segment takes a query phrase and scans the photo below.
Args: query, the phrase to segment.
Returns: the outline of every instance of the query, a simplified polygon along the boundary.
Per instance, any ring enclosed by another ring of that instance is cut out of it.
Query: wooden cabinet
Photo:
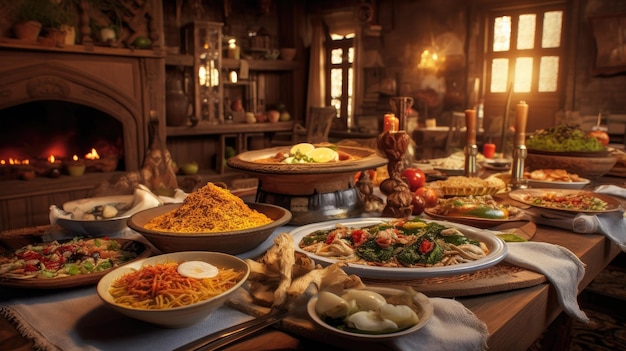
[[[222,106],[222,114],[218,124],[195,114],[199,121],[196,125],[168,126],[166,130],[167,146],[174,160],[179,163],[196,162],[202,171],[218,175],[226,173],[225,161],[227,149],[232,150],[236,153],[265,147],[275,132],[291,132],[294,122],[262,123],[247,123],[241,119],[229,121],[224,118],[224,106]],[[298,62],[277,60],[242,60],[222,58],[220,64],[221,68],[220,81],[221,91],[220,105],[226,105],[225,101],[229,101],[241,94],[246,111],[263,112],[268,103],[273,105],[291,99],[289,93],[285,96],[282,92],[292,90],[292,73],[298,66]],[[192,81],[189,77],[191,71],[195,70],[196,62],[192,55],[183,54],[181,55],[167,55],[166,60],[167,69],[182,69],[187,72],[188,84]],[[242,69],[247,70],[247,79],[240,79],[235,83],[229,81],[229,72],[235,71],[239,77]],[[189,88],[189,92],[195,91]]]

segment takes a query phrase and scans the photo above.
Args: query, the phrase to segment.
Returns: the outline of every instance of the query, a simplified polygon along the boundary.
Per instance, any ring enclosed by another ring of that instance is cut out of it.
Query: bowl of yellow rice
[[[279,206],[261,203],[247,203],[229,191],[209,182],[207,185],[189,194],[183,203],[166,205],[142,211],[131,216],[128,220],[128,226],[142,235],[158,249],[163,252],[198,251],[208,251],[221,252],[229,254],[239,254],[252,250],[262,243],[280,226],[287,224],[290,220],[292,215],[289,211]]]

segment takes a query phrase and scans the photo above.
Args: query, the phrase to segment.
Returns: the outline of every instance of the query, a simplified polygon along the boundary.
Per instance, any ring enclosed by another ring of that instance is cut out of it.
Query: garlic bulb
[[[372,291],[356,289],[348,289],[342,296],[343,299],[349,302],[354,301],[358,310],[378,310],[379,308],[387,303],[384,297],[378,293]]]
[[[116,207],[110,205],[106,205],[104,207],[103,206],[102,217],[106,219],[115,217],[118,213],[118,211]]]
[[[333,293],[325,291],[321,291],[318,296],[318,299],[315,306],[315,310],[318,315],[322,317],[337,318],[342,318],[348,315],[350,307],[347,301],[341,297]]]
[[[372,332],[388,330],[394,330],[398,329],[398,325],[394,322],[388,319],[383,318],[377,311],[360,311],[351,315],[346,319],[346,323],[349,327],[364,331],[372,331]]]
[[[413,309],[406,305],[400,305],[386,304],[380,308],[379,312],[383,318],[391,320],[396,323],[399,328],[403,328],[413,326],[419,322],[419,318]]]

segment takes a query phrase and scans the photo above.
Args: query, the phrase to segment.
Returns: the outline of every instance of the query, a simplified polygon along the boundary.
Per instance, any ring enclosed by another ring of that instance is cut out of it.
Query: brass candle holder
[[[478,149],[476,143],[476,110],[469,110],[465,110],[466,124],[466,146],[464,147],[465,161],[464,174],[468,177],[475,177],[477,173],[477,164],[476,160],[478,152]]]
[[[513,161],[512,164],[511,189],[520,189],[527,188],[528,184],[526,179],[524,177],[524,166],[527,155],[527,149],[525,145],[525,133],[528,111],[528,105],[522,100],[516,107],[516,120],[514,144],[514,148],[512,152]]]

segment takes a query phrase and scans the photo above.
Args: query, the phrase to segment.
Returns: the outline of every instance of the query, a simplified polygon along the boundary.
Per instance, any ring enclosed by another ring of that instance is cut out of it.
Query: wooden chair
[[[316,143],[328,142],[328,137],[333,120],[337,114],[336,108],[332,106],[325,107],[310,107],[306,122],[306,128],[299,123],[295,123],[291,134],[291,138],[287,139],[273,139],[271,142],[272,145],[294,145],[301,142]]]

